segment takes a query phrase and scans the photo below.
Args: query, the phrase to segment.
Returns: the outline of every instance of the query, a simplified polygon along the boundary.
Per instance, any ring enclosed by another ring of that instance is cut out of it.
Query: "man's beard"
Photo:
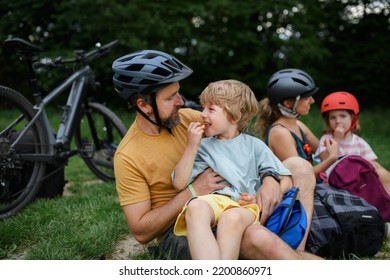
[[[161,116],[160,115],[161,126],[168,129],[172,129],[179,125],[181,120],[179,114],[176,114],[172,113],[171,115],[165,118],[161,118]],[[153,121],[155,121],[155,119],[153,116]],[[180,108],[179,106],[178,111]]]
[[[180,116],[178,115],[176,116],[171,116],[167,118],[163,119],[161,119],[161,123],[163,127],[170,129],[172,129],[176,127],[176,126],[180,124]]]

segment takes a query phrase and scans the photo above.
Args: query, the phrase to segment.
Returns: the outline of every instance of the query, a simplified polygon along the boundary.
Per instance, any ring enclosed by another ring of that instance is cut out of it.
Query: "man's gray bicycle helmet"
[[[148,94],[155,90],[173,82],[179,81],[189,76],[193,71],[173,56],[163,52],[154,50],[141,50],[121,57],[115,60],[112,65],[112,69],[114,73],[113,80],[116,92],[125,100],[129,99],[134,93]]]
[[[271,104],[277,104],[285,99],[290,98],[296,98],[297,96],[306,97],[314,95],[318,90],[316,86],[314,81],[310,75],[303,71],[298,69],[291,68],[289,69],[285,69],[278,71],[272,75],[268,82],[267,87],[267,93]]]
[[[272,75],[268,82],[267,87],[267,92],[269,100],[271,105],[277,105],[281,113],[285,116],[292,118],[298,118],[299,114],[295,111],[301,97],[306,97],[314,95],[318,90],[311,76],[305,72],[298,69],[290,68],[278,71]],[[292,109],[283,106],[281,102],[288,98],[295,98],[295,103]]]

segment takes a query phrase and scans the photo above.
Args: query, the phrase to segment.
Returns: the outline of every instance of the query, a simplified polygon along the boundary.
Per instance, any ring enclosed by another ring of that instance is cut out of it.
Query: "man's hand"
[[[282,193],[280,184],[272,177],[268,176],[263,179],[263,183],[256,195],[256,200],[261,212],[260,223],[264,224],[267,219],[273,212],[277,205],[281,202],[283,194]]]
[[[207,168],[204,172],[197,176],[197,178],[192,182],[192,186],[193,186],[197,194],[198,195],[202,195],[209,194],[214,191],[231,185],[222,184],[218,184],[219,182],[224,181],[224,178],[219,175],[212,170],[211,168]]]

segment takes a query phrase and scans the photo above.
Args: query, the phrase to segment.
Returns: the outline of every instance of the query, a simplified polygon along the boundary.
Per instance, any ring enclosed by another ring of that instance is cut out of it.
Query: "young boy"
[[[292,186],[289,170],[284,167],[280,161],[261,140],[246,133],[252,119],[257,114],[258,103],[254,94],[248,86],[241,82],[234,80],[223,80],[209,84],[199,98],[204,109],[201,115],[203,123],[191,123],[188,129],[188,143],[183,155],[172,173],[173,186],[180,191],[187,187],[192,189],[191,182],[202,172],[209,167],[226,180],[222,182],[226,187],[209,195],[199,196],[192,190],[194,198],[188,201],[177,218],[174,230],[175,234],[187,236],[192,259],[238,259],[243,231],[251,224],[258,223],[261,207],[256,196],[264,178],[270,176],[278,182],[283,193],[287,192]],[[218,224],[216,238],[211,228]],[[204,133],[206,138],[201,139]]]

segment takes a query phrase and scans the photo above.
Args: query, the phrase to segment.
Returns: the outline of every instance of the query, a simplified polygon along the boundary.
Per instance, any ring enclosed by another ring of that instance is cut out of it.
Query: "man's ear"
[[[146,103],[142,98],[138,98],[136,102],[138,108],[143,112],[148,115],[151,113],[152,113],[153,110],[150,104]]]

